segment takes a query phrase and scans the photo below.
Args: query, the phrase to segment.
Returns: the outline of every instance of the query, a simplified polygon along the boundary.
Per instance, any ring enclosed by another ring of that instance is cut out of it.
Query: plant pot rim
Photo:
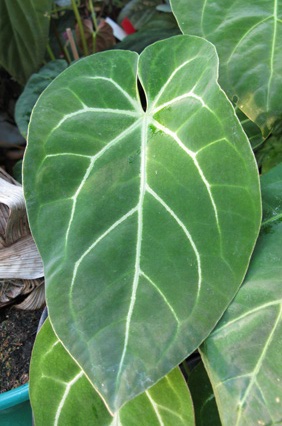
[[[26,401],[29,399],[29,384],[27,383],[25,384],[20,386],[14,389],[4,392],[0,395],[0,411],[10,408],[16,405]]]

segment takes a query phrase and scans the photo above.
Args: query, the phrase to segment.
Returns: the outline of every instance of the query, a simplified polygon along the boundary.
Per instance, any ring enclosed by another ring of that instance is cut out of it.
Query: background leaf
[[[192,397],[195,414],[196,426],[221,426],[221,424],[215,399],[215,398],[211,384],[204,366],[201,361],[192,371],[188,378],[188,384]]]
[[[50,62],[40,69],[38,73],[33,74],[29,79],[23,91],[16,104],[15,115],[15,119],[18,126],[22,135],[26,138],[27,136],[27,131],[30,118],[31,112],[39,96],[55,77],[57,77],[68,65],[66,61],[62,60],[58,60]]]
[[[230,98],[235,101],[240,109],[261,128],[264,137],[268,136],[277,121],[281,121],[282,111],[281,97],[282,85],[282,56],[280,47],[282,40],[281,2],[277,0],[265,0],[258,2],[254,0],[246,2],[242,0],[237,1],[229,0],[201,0],[196,3],[192,0],[171,0],[171,6],[181,28],[184,33],[202,36],[215,44],[220,58],[220,83]]]
[[[172,14],[167,14],[161,13],[156,15],[152,18],[138,31],[124,38],[121,42],[117,43],[114,48],[118,49],[122,49],[131,50],[140,53],[149,45],[157,41],[168,38],[172,36],[180,34],[180,30],[174,17]]]
[[[24,163],[24,183],[30,223],[44,263],[49,314],[56,333],[114,412],[126,402],[151,386],[195,350],[209,333],[230,302],[244,276],[257,235],[260,222],[260,197],[257,169],[249,143],[234,113],[234,109],[216,82],[218,62],[214,47],[203,39],[187,36],[176,36],[148,47],[140,56],[130,51],[108,51],[84,59],[71,66],[49,85],[34,108],[30,125],[28,147]],[[137,89],[137,75],[143,87],[147,99],[146,112],[142,110]]]
[[[259,168],[262,174],[263,174],[271,170],[275,166],[282,162],[282,138],[275,135],[271,135],[259,148],[256,152],[256,157]]]
[[[282,406],[282,365],[281,361],[282,343],[282,258],[281,250],[282,238],[282,163],[261,178],[264,216],[261,231],[244,284],[231,304],[216,328],[211,335],[204,343],[202,347],[203,358],[214,389],[223,425],[248,426],[252,424],[265,425],[282,424]]]
[[[237,107],[235,107],[235,110],[238,117],[242,126],[243,126],[244,130],[246,133],[251,144],[253,150],[257,149],[257,148],[263,144],[264,140],[264,139],[261,132],[259,127],[253,122]]]
[[[91,385],[79,367],[66,351],[54,333],[48,318],[36,339],[33,351],[30,374],[30,396],[36,425],[45,426],[63,426],[67,425],[72,426],[82,425],[87,426],[103,426],[118,425],[129,426],[136,424],[143,426],[190,426],[194,425],[193,407],[187,386],[178,368],[175,369],[152,388],[130,402],[112,419],[100,397]]]
[[[118,19],[120,25],[124,18],[128,18],[133,25],[136,30],[140,30],[144,24],[145,24],[151,19],[158,14],[156,10],[157,5],[161,4],[163,0],[146,0],[145,2],[142,0],[130,0],[125,6],[120,13]]]
[[[19,83],[24,84],[33,72],[34,72],[40,67],[45,53],[48,37],[50,14],[52,4],[52,0],[40,0],[40,2],[33,0],[0,0],[0,63]]]

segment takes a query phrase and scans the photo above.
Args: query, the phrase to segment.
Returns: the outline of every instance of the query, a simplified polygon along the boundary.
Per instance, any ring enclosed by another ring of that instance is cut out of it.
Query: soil
[[[36,334],[39,321],[43,308],[35,311],[23,311],[15,309],[12,305],[7,307],[0,309],[0,364],[1,368],[0,381],[0,393],[2,393],[27,383],[29,379],[29,363],[32,349]]]

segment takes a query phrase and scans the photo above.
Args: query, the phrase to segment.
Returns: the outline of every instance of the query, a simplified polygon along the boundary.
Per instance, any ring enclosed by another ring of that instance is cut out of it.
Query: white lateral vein
[[[255,24],[244,33],[238,42],[233,49],[229,57],[226,62],[226,64],[230,64],[229,63],[232,59],[236,51],[240,45],[249,34],[261,24],[270,19],[271,17],[272,16],[268,16]]]
[[[211,112],[212,112],[210,108],[208,106],[204,101],[203,98],[196,94],[192,91],[174,98],[171,100],[161,105],[154,109],[154,114],[163,109],[172,105],[177,102],[187,98],[193,98],[197,100],[201,103],[202,107],[204,107],[210,111]]]
[[[92,157],[93,156],[81,154],[69,152],[63,152],[61,153],[51,154],[47,154],[44,159],[56,157],[68,156],[72,156],[84,158],[91,159]]]
[[[156,120],[152,120],[152,122],[155,126],[157,128],[163,132],[171,137],[179,146],[179,147],[191,157],[207,190],[213,209],[219,235],[221,235],[221,230],[219,224],[219,219],[218,214],[217,207],[212,194],[211,190],[211,186],[207,180],[202,170],[196,157],[197,153],[194,152],[185,146],[176,133],[172,131],[166,127],[162,125],[157,121]]]
[[[66,87],[65,89],[71,93],[79,102],[81,104],[83,108],[86,108],[87,106],[79,97],[77,93],[73,91],[70,87]]]
[[[124,115],[132,117],[140,117],[140,112],[131,111],[129,110],[125,110],[106,108],[99,108],[85,107],[81,109],[65,115],[64,116],[57,124],[57,125],[52,128],[51,134],[56,130],[66,121],[81,114],[84,114],[90,112],[107,114],[111,114]]]
[[[102,80],[107,81],[114,85],[128,100],[137,112],[138,112],[142,111],[141,105],[124,90],[117,82],[110,78],[105,77],[101,76],[93,76],[95,77],[90,76],[89,78],[93,80]]]
[[[112,231],[136,212],[137,212],[138,208],[137,205],[136,207],[132,209],[127,213],[124,215],[119,219],[101,235],[94,241],[75,263],[73,273],[72,279],[70,287],[70,291],[69,296],[71,300],[73,288],[77,274],[79,268],[81,264],[81,263],[84,259],[101,241]]]
[[[262,305],[260,305],[250,310],[249,310],[236,318],[224,324],[220,327],[216,329],[215,330],[212,334],[213,337],[218,334],[224,329],[236,324],[236,323],[249,316],[257,312],[259,312],[263,309],[277,305],[281,305],[282,304],[282,300],[280,298],[279,300],[266,303]]]
[[[73,200],[71,214],[66,233],[65,246],[67,245],[70,231],[74,216],[76,207],[77,199],[83,187],[92,171],[96,161],[105,153],[117,143],[125,137],[127,136],[138,127],[140,120],[139,120],[127,129],[120,134],[100,150],[98,153],[91,157],[90,163],[86,171],[82,180],[75,193],[72,197],[72,202]]]
[[[155,111],[155,106],[166,89],[176,74],[184,67],[191,62],[197,58],[195,57],[192,58],[186,61],[175,69],[162,87],[161,89],[155,98],[154,101],[151,106],[150,111]]]
[[[210,142],[206,145],[200,148],[196,153],[196,155],[197,155],[203,151],[209,148],[218,143],[219,143],[223,142],[228,144],[235,150],[231,143],[224,137],[223,137],[221,138],[220,138],[216,140]]]
[[[179,326],[181,323],[175,311],[164,294],[156,284],[141,270],[140,273],[155,289],[160,295],[170,310],[176,321]]]
[[[193,239],[191,235],[183,223],[174,212],[164,201],[160,196],[147,185],[146,188],[147,192],[151,194],[166,210],[174,219],[176,221],[183,231],[188,239],[193,250],[194,251],[197,262],[198,279],[197,288],[198,286],[197,295],[197,299],[199,296],[201,288],[202,280],[201,261],[200,254]]]
[[[59,419],[64,405],[70,391],[72,387],[83,375],[84,374],[82,370],[81,372],[74,377],[67,385],[64,393],[57,410],[55,416],[54,422],[54,426],[58,426]]]
[[[163,422],[161,415],[159,411],[158,406],[150,395],[148,391],[145,391],[146,395],[150,402],[155,412],[157,418],[159,422],[160,426],[165,426],[165,424]]]

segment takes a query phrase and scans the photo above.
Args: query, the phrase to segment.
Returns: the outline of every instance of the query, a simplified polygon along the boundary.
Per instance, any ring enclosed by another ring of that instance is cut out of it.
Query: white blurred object
[[[113,33],[114,37],[121,41],[122,40],[127,36],[126,32],[117,24],[110,18],[108,16],[105,20],[112,28],[113,29]]]
[[[59,7],[63,7],[70,6],[71,4],[71,0],[56,0],[55,2]]]

